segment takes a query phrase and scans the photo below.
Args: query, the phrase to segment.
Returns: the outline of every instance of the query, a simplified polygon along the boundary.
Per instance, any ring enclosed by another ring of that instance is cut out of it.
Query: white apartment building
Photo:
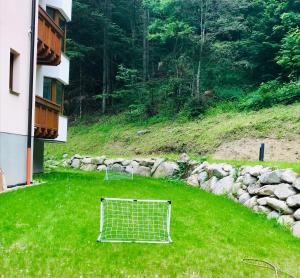
[[[7,187],[28,183],[32,182],[32,173],[43,171],[44,142],[65,142],[67,137],[67,119],[63,114],[64,87],[69,84],[69,60],[65,53],[66,47],[66,24],[71,20],[72,0],[0,0],[0,169],[4,174]]]

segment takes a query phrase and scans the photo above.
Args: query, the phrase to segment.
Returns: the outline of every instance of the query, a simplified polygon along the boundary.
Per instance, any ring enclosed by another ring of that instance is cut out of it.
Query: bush
[[[253,93],[249,94],[245,99],[241,100],[241,102],[238,107],[243,110],[258,110],[264,108],[269,108],[277,104],[291,104],[300,101],[300,81],[283,84],[279,82],[280,81],[275,80],[276,81],[271,81],[260,86],[258,90]]]

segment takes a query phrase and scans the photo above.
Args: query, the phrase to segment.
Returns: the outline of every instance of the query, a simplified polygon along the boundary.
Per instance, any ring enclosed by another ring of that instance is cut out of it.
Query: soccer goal
[[[133,167],[131,167],[127,166],[126,169],[128,171],[124,171],[113,167],[108,166],[107,165],[104,179],[105,181],[114,180],[133,180]]]
[[[100,207],[100,234],[98,238],[98,242],[125,242],[148,243],[172,243],[170,232],[171,208],[171,201],[157,200],[139,200],[131,199],[109,198],[101,198]]]

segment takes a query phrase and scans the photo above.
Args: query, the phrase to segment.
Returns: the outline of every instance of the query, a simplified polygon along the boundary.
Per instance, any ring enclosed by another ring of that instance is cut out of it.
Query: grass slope
[[[90,117],[70,127],[69,132],[68,144],[48,144],[47,149],[48,153],[57,157],[61,157],[63,153],[74,154],[74,152],[90,155],[106,154],[112,156],[131,156],[140,154],[145,155],[172,153],[188,152],[198,156],[210,154],[223,142],[229,141],[246,137],[262,138],[266,137],[292,139],[300,134],[300,104],[286,106],[280,106],[262,110],[255,112],[237,112],[233,111],[227,112],[215,110],[211,110],[201,119],[193,121],[181,122],[177,122],[165,121],[157,123],[131,124],[126,123],[122,116],[118,116],[107,118]],[[138,130],[148,129],[150,133],[140,136],[136,135]]]
[[[268,260],[296,277],[300,276],[299,262],[300,258],[300,240],[293,237],[289,231],[279,226],[273,221],[267,221],[264,216],[255,214],[240,205],[222,197],[218,197],[195,188],[191,188],[180,182],[138,177],[133,181],[116,181],[104,182],[102,173],[86,173],[67,170],[63,170],[40,176],[46,184],[0,195],[0,276],[9,277],[43,277],[47,276],[62,277],[152,277],[156,276],[171,277],[178,276],[209,277],[274,277],[274,273],[269,270],[242,264],[241,259],[249,257]],[[157,199],[172,199],[172,223],[171,227],[173,243],[169,245],[96,243],[99,227],[99,200],[100,196]]]

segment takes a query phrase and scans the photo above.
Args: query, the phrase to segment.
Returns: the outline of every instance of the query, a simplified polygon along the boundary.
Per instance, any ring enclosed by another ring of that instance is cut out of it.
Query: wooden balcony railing
[[[64,32],[54,21],[47,13],[43,8],[39,7],[38,28],[38,35],[37,60],[38,64],[47,65],[51,65],[55,66],[60,64],[61,58],[61,47],[62,39],[64,36]]]
[[[38,96],[36,96],[35,99],[35,126],[34,133],[36,138],[54,139],[58,137],[58,126],[60,110],[60,106],[48,100]]]

